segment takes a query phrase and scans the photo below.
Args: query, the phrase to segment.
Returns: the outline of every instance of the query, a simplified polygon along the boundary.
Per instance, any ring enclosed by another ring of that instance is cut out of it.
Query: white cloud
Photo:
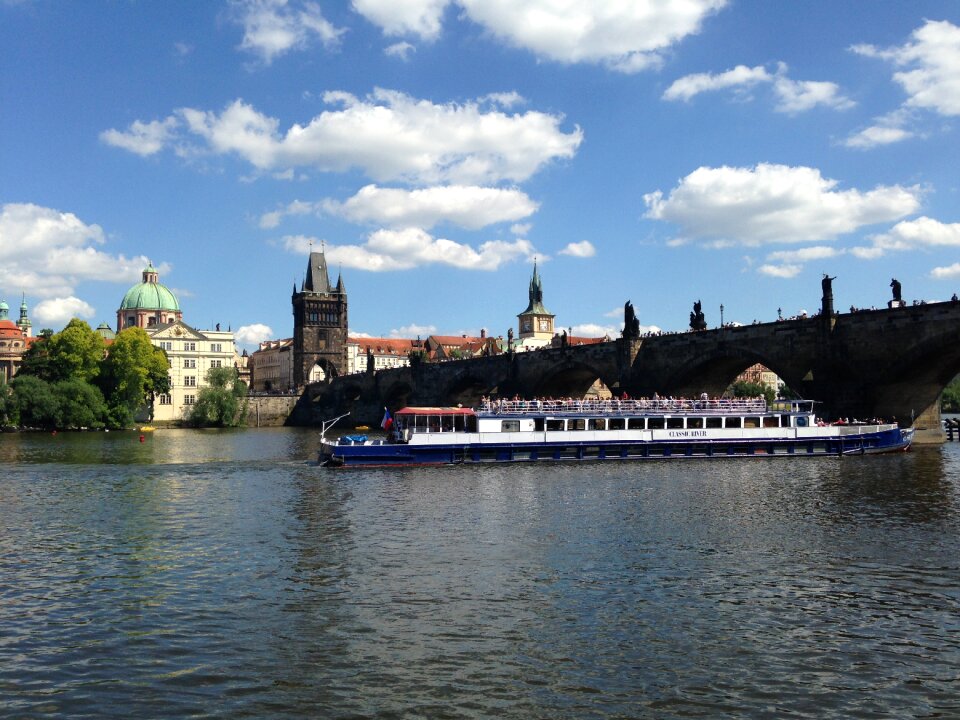
[[[519,223],[511,225],[510,230],[511,233],[517,236],[525,236],[529,233],[532,228],[532,223]]]
[[[408,42],[399,42],[389,46],[384,49],[384,54],[390,57],[395,57],[405,61],[409,60],[409,56],[416,51],[416,47]]]
[[[41,301],[33,309],[32,314],[39,323],[45,326],[51,326],[64,327],[72,318],[88,319],[95,315],[95,309],[84,301],[75,297],[71,296],[63,298],[59,297]]]
[[[586,258],[595,256],[596,252],[595,247],[587,240],[579,242],[570,242],[565,248],[560,251],[560,254],[574,256],[572,257]]]
[[[236,19],[244,28],[244,35],[240,48],[257,54],[265,64],[269,64],[277,57],[295,49],[305,49],[313,38],[319,39],[326,48],[335,48],[339,43],[340,36],[347,30],[336,28],[324,18],[318,5],[311,2],[289,2],[285,0],[238,0],[233,3]]]
[[[661,64],[660,52],[697,32],[706,16],[725,6],[727,0],[689,0],[667,3],[650,0],[632,0],[628,2],[596,2],[592,0],[526,0],[522,3],[507,0],[353,0],[353,8],[389,35],[415,35],[425,40],[433,40],[440,36],[444,13],[448,5],[458,5],[465,17],[512,46],[531,51],[539,57],[565,63],[600,63],[617,72],[634,73]]]
[[[824,81],[798,81],[787,78],[787,64],[779,63],[776,73],[770,73],[762,66],[749,67],[742,65],[718,74],[698,73],[682,77],[672,83],[662,96],[664,100],[676,100],[689,101],[698,94],[732,88],[741,93],[760,84],[771,83],[778,102],[775,109],[779,112],[794,114],[807,111],[821,105],[835,109],[844,110],[853,107],[854,103],[840,93],[839,87],[836,83]]]
[[[802,265],[781,265],[763,264],[756,269],[758,273],[773,277],[787,279],[792,278],[799,274],[803,269]]]
[[[130,151],[143,157],[149,156],[159,152],[173,135],[174,130],[178,124],[177,119],[171,116],[161,121],[159,120],[146,123],[136,120],[131,124],[128,130],[124,132],[112,129],[101,132],[99,137],[104,143]]]
[[[32,295],[48,298],[72,296],[77,284],[86,280],[113,282],[135,282],[149,261],[144,257],[129,258],[107,254],[96,247],[105,243],[104,231],[97,225],[84,223],[74,214],[26,203],[11,203],[0,206],[0,294],[23,290]],[[161,264],[157,268],[161,273],[169,270],[169,265]]]
[[[660,190],[643,196],[648,209],[645,217],[675,223],[680,226],[685,237],[705,241],[734,242],[750,246],[772,243],[792,243],[830,240],[864,226],[898,219],[915,211],[920,205],[920,191],[916,188],[880,186],[865,192],[854,189],[838,190],[836,181],[824,178],[816,168],[760,164],[753,168],[701,167],[682,179],[666,199]]]
[[[960,223],[943,223],[928,217],[923,216],[914,220],[898,222],[889,232],[872,236],[873,247],[857,249],[857,257],[872,258],[881,256],[890,251],[912,251],[924,248],[937,247],[960,247]]]
[[[960,116],[960,28],[948,21],[929,21],[911,33],[911,40],[902,46],[883,50],[867,44],[853,46],[852,50],[861,55],[889,60],[905,70],[894,73],[893,80],[900,84],[908,95],[906,106],[929,109],[943,116]]]
[[[345,267],[377,272],[384,271],[405,270],[425,265],[438,264],[470,270],[494,271],[505,263],[521,258],[533,258],[535,248],[526,240],[520,239],[510,242],[496,240],[483,243],[476,248],[447,239],[434,237],[419,228],[408,228],[401,230],[378,230],[370,235],[363,245],[338,245],[326,244],[325,253],[328,263],[338,263]],[[283,237],[284,247],[289,251],[306,254],[315,239],[300,235]]]
[[[725,0],[687,0],[683,2],[658,2],[654,0],[632,0],[628,2],[597,2],[593,0],[527,0],[520,4],[514,0],[457,0],[467,17],[511,45],[531,51],[538,56],[563,63],[600,63],[615,71],[630,73],[659,65],[661,61],[659,53],[698,31],[705,18],[725,5]]]
[[[842,144],[847,147],[857,149],[868,149],[878,146],[900,142],[915,137],[917,133],[905,128],[916,120],[916,111],[906,108],[899,109],[873,119],[873,124],[849,136]]]
[[[258,222],[261,229],[271,229],[277,227],[286,216],[297,216],[318,213],[321,209],[321,203],[316,203],[294,200],[281,210],[273,211],[263,214]]]
[[[951,279],[956,277],[960,277],[960,262],[959,262],[949,266],[937,267],[932,270],[930,274],[935,279]]]
[[[741,88],[772,81],[772,77],[762,65],[751,68],[743,65],[739,65],[734,68],[719,74],[703,73],[698,73],[685,76],[674,81],[661,97],[665,100],[676,100],[689,101],[698,94],[705,92],[710,92],[733,87]]]
[[[794,81],[782,76],[774,81],[774,91],[779,100],[776,111],[791,114],[795,114],[807,111],[819,106],[824,106],[838,110],[845,110],[853,107],[855,103],[840,93],[839,87],[836,83],[823,81]]]
[[[773,262],[790,264],[797,263],[805,263],[817,260],[833,258],[843,254],[844,250],[826,246],[815,246],[797,250],[787,251],[780,251],[769,253],[766,260]]]
[[[850,148],[867,149],[882,145],[887,145],[906,140],[914,137],[914,133],[899,127],[872,125],[850,136],[843,144]]]
[[[450,222],[467,229],[478,229],[495,223],[515,221],[528,217],[537,211],[539,205],[519,190],[455,185],[409,190],[368,185],[344,202],[329,200],[322,202],[323,209],[330,214],[342,217],[354,223],[375,223],[393,228],[416,227],[428,229],[441,222]]]
[[[243,345],[252,346],[274,337],[274,331],[269,326],[259,323],[247,325],[239,327],[235,332],[235,337],[237,341]]]
[[[513,114],[482,106],[480,101],[442,104],[416,99],[399,92],[377,89],[364,100],[344,92],[327,92],[324,97],[326,103],[336,107],[313,118],[306,126],[295,124],[282,134],[279,120],[263,114],[241,100],[236,100],[220,113],[187,108],[176,111],[185,132],[204,140],[206,149],[184,147],[188,136],[166,138],[168,145],[179,139],[178,153],[187,157],[202,151],[240,156],[259,170],[274,172],[305,166],[328,172],[344,172],[356,167],[377,182],[396,181],[418,184],[493,184],[503,181],[519,182],[528,179],[551,160],[572,158],[584,137],[579,127],[566,134],[560,128],[562,116],[531,111]]]
[[[386,0],[352,0],[353,9],[381,28],[386,35],[394,36],[403,35],[416,35],[425,40],[433,40],[439,36],[444,9],[449,4],[449,0]]]
[[[577,337],[597,338],[606,336],[612,339],[620,336],[622,328],[606,325],[602,325],[594,323],[585,323],[572,326],[571,330],[573,335]]]
[[[422,325],[410,324],[390,331],[389,337],[394,338],[413,338],[418,337],[424,339],[437,333],[437,328],[433,325]]]

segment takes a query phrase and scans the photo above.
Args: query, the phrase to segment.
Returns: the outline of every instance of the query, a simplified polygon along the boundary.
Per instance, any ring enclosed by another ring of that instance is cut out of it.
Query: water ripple
[[[0,714],[16,717],[413,717],[688,718],[721,716],[849,718],[960,716],[960,450],[950,446],[879,458],[444,468],[334,472],[311,464],[318,444],[315,433],[292,431],[158,434],[147,441],[102,435],[3,436],[0,481]]]

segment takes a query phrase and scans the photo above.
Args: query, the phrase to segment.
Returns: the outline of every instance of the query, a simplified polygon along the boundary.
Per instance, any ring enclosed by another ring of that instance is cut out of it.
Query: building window
[[[167,351],[172,351],[173,347],[172,341],[160,341],[160,349]]]
[[[195,358],[184,358],[183,363],[183,367],[186,368],[194,369],[197,367]]]
[[[184,342],[184,351],[193,352],[197,351],[196,350],[196,343],[194,342]]]
[[[210,347],[212,353],[218,353],[222,352],[222,345],[219,343],[212,343]]]
[[[168,394],[160,394],[158,397],[158,403],[161,405],[171,405],[171,396]]]
[[[189,387],[197,387],[196,379],[197,380],[196,376],[184,376],[184,386]]]
[[[210,364],[211,369],[212,368],[221,368],[222,366],[222,361],[220,360],[212,360]]]
[[[195,404],[196,400],[196,395],[184,395],[184,405],[189,406]]]

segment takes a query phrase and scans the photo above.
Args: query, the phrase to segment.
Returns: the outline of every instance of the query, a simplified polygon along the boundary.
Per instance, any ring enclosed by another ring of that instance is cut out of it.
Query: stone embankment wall
[[[248,399],[247,427],[261,427],[282,426],[286,424],[294,409],[300,397],[296,395],[251,395]]]

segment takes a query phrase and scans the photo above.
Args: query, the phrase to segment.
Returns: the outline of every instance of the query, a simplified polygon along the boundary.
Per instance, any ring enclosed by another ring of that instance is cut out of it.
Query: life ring
[[[807,425],[807,418],[805,417],[797,417],[796,420],[796,425],[799,427],[806,427]]]

